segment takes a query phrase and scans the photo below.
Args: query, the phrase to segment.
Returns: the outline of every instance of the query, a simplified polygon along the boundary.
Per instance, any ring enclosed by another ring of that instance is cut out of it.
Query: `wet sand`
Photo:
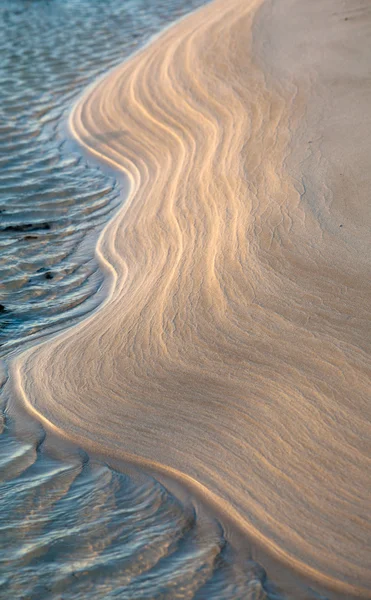
[[[141,52],[89,89],[71,114],[71,128],[78,141],[97,157],[128,174],[132,192],[119,213],[100,235],[96,252],[107,275],[107,301],[85,321],[20,356],[13,364],[13,381],[23,402],[45,425],[86,447],[120,458],[135,457],[189,483],[278,559],[340,594],[371,597],[370,496],[370,379],[369,336],[370,258],[366,251],[370,225],[368,202],[370,179],[371,85],[369,75],[371,12],[365,0],[339,2],[217,0],[174,26]]]

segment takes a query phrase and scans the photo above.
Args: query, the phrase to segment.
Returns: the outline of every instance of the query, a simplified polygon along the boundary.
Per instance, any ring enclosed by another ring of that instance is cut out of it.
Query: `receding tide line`
[[[284,169],[293,127],[309,111],[293,83],[274,92],[251,56],[253,20],[263,0],[218,0],[177,24],[86,92],[71,112],[70,128],[77,141],[97,158],[126,173],[130,182],[129,198],[99,236],[96,253],[106,275],[107,295],[103,304],[81,322],[18,356],[11,365],[12,380],[21,403],[50,431],[96,453],[128,461],[178,480],[284,565],[342,594],[370,597],[370,591],[356,582],[368,583],[370,577],[358,544],[363,532],[362,457],[363,403],[355,414],[354,392],[362,396],[366,385],[362,368],[363,355],[349,335],[348,319],[338,324],[339,298],[330,285],[345,270],[341,242],[334,238],[328,256],[342,259],[339,270],[324,262],[326,240]],[[346,317],[360,312],[358,288],[343,284],[347,292]],[[351,518],[342,532],[345,511],[357,514],[358,520]],[[353,432],[352,445],[343,442],[349,428]],[[329,283],[317,274],[329,272]],[[345,473],[354,479],[344,487]],[[359,366],[356,390],[354,364]]]

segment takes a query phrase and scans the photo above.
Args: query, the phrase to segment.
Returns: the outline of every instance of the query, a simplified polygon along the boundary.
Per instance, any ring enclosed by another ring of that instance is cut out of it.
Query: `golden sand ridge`
[[[15,384],[27,408],[47,425],[81,444],[116,457],[137,457],[189,482],[278,558],[329,587],[349,595],[371,597],[371,486],[370,319],[370,255],[366,252],[370,226],[370,215],[371,81],[369,72],[371,13],[367,0],[275,0],[217,0],[166,30],[159,38],[86,92],[73,111],[70,124],[75,137],[96,156],[130,175],[130,196],[99,238],[97,252],[107,273],[107,298],[101,308],[81,323],[21,355],[14,363]]]

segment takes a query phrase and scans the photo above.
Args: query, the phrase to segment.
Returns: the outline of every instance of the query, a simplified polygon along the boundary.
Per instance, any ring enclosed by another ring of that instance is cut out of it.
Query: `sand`
[[[99,238],[97,252],[106,275],[106,301],[86,320],[18,357],[13,363],[13,382],[24,405],[47,426],[86,447],[117,457],[136,457],[192,484],[206,498],[213,501],[250,536],[280,560],[331,589],[348,595],[371,597],[370,452],[370,255],[367,251],[370,226],[369,195],[370,185],[371,83],[369,65],[371,46],[371,11],[366,0],[265,0],[217,0],[181,21],[86,92],[72,112],[70,124],[74,135],[89,152],[130,176],[130,196]]]

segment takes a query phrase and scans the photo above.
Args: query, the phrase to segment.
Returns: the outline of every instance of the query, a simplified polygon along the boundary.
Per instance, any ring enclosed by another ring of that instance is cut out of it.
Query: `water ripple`
[[[63,455],[45,451],[42,440],[38,448],[28,440],[22,443],[13,436],[14,421],[7,419],[1,437],[0,486],[2,498],[2,510],[0,516],[0,534],[6,553],[0,553],[0,590],[3,598],[52,598],[59,599],[94,598],[148,599],[152,598],[241,599],[280,598],[267,580],[264,569],[250,558],[237,562],[219,524],[188,501],[180,501],[151,476],[140,473],[124,474],[76,450]]]

